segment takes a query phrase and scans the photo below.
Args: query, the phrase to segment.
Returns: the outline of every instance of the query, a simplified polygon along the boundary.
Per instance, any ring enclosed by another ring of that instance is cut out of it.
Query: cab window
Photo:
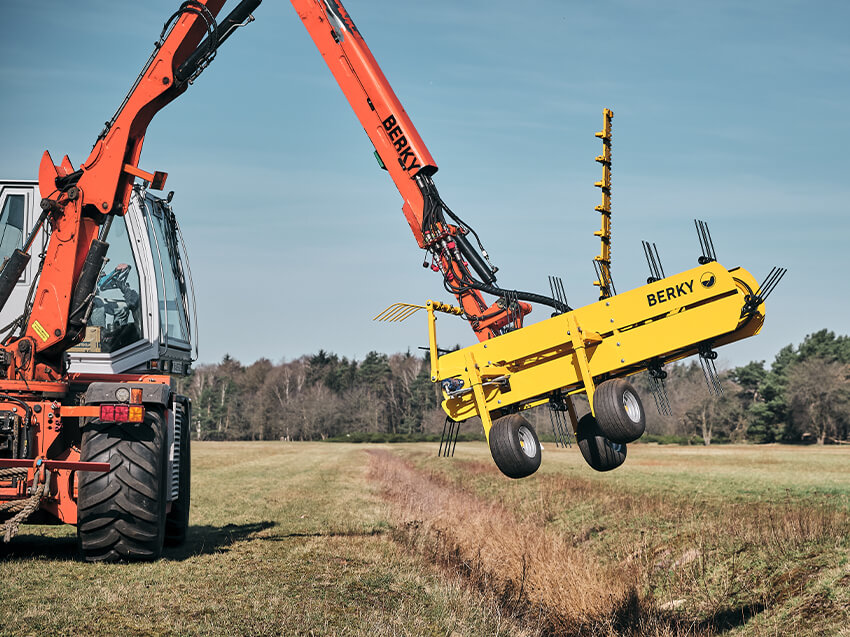
[[[87,340],[91,337],[93,341],[98,341],[93,350],[108,353],[114,352],[141,339],[141,308],[140,279],[132,251],[125,218],[117,216],[112,225],[108,238],[109,247],[107,255],[108,259],[99,279],[89,324],[89,330],[94,330],[92,334],[87,333]]]
[[[22,248],[24,231],[25,196],[21,194],[13,194],[6,197],[0,215],[0,262],[11,256],[14,250]]]
[[[170,341],[180,341],[188,343],[189,339],[188,321],[184,303],[184,293],[180,282],[182,275],[177,244],[173,228],[169,225],[168,211],[163,209],[161,205],[146,198],[145,205],[148,231],[154,260],[154,269],[157,282],[162,337]]]

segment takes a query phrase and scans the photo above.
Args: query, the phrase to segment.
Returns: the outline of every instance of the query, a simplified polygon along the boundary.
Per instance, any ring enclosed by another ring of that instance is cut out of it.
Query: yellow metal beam
[[[429,344],[431,367],[431,381],[436,382],[439,378],[439,356],[436,337],[436,317],[435,312],[439,312],[461,316],[463,312],[462,308],[442,303],[438,301],[428,300],[424,306],[428,313],[429,329]],[[395,304],[398,305],[407,305],[405,304]]]
[[[760,330],[764,316],[763,304],[753,316],[741,316],[747,294],[758,287],[755,279],[743,269],[727,270],[716,261],[701,266],[592,304],[439,357],[438,364],[431,363],[435,382],[444,378],[458,378],[464,381],[465,391],[444,395],[443,408],[457,422],[479,414],[485,420],[489,412],[511,406],[518,408],[541,402],[553,391],[588,392],[591,405],[596,379],[622,377],[642,371],[650,360],[673,361],[698,352],[699,344],[709,342],[716,346],[751,336]],[[468,355],[479,364],[470,367]]]
[[[595,416],[593,401],[593,397],[595,390],[595,386],[591,372],[588,359],[585,351],[586,343],[598,343],[602,341],[598,334],[594,335],[596,337],[586,341],[583,337],[581,328],[578,323],[575,312],[571,312],[567,314],[567,324],[569,328],[566,334],[571,337],[571,341],[575,355],[575,359],[578,365],[580,374],[591,409],[591,413]]]
[[[466,370],[471,386],[477,413],[481,420],[487,440],[489,441],[489,435],[492,425],[492,421],[489,410],[487,407],[482,385],[482,378],[474,356],[472,352],[467,350],[464,357],[466,362]]]

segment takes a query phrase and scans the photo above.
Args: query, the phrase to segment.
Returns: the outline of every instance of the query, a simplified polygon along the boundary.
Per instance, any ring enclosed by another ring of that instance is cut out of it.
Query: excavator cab
[[[194,297],[188,260],[177,221],[168,199],[159,197],[138,185],[133,191],[126,215],[114,219],[108,237],[107,262],[99,276],[84,339],[67,353],[70,372],[103,374],[161,372],[182,375],[188,373],[197,355]],[[40,196],[37,181],[0,181],[0,259],[6,259],[15,248],[21,248],[24,239],[37,218]],[[18,330],[13,322],[24,306],[39,269],[39,256],[47,242],[43,232],[34,245],[33,258],[19,280],[11,297],[0,317],[1,339]]]

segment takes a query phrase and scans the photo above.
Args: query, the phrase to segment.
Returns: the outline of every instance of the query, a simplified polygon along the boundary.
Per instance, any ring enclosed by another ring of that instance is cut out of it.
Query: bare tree
[[[812,434],[816,439],[818,444],[824,444],[827,437],[847,436],[848,423],[850,419],[850,365],[818,358],[807,359],[794,365],[788,372],[788,385],[786,390],[794,424],[801,434]]]

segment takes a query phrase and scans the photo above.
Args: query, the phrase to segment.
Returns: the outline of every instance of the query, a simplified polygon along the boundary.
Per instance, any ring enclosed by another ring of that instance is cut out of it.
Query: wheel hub
[[[625,391],[623,394],[623,406],[626,413],[630,420],[636,423],[640,422],[641,416],[641,409],[636,396],[629,391]]]
[[[530,430],[524,426],[518,428],[518,435],[521,449],[525,455],[532,458],[536,456],[537,452],[537,444]]]

